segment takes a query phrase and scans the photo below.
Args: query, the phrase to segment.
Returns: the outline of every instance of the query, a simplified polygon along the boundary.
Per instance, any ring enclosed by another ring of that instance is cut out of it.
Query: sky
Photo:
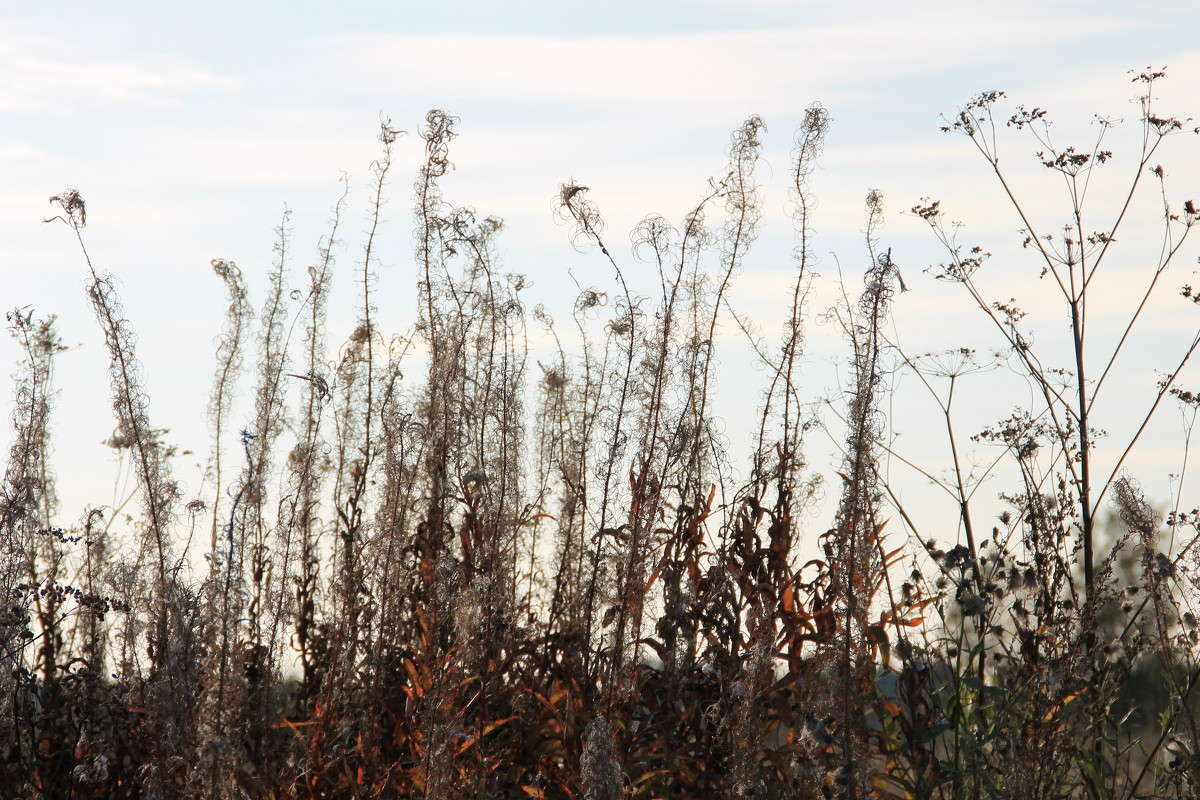
[[[750,114],[762,114],[768,128],[759,175],[764,194],[764,229],[736,286],[732,302],[769,337],[777,335],[794,270],[787,190],[793,135],[809,103],[821,102],[834,120],[814,179],[818,270],[804,395],[838,397],[845,341],[818,313],[861,286],[865,195],[881,189],[890,209],[880,243],[890,248],[910,290],[896,299],[892,335],[907,352],[1000,345],[959,288],[938,283],[924,269],[945,259],[923,221],[903,212],[926,197],[938,198],[968,238],[997,254],[979,281],[996,300],[1017,296],[1039,321],[1041,341],[1052,352],[1066,322],[1016,230],[1022,226],[986,164],[965,139],[939,132],[943,121],[980,90],[1005,90],[1014,102],[1051,110],[1056,143],[1090,146],[1098,131],[1093,115],[1127,122],[1108,136],[1117,157],[1091,193],[1098,220],[1111,219],[1136,163],[1132,70],[1169,68],[1156,93],[1165,114],[1200,117],[1200,5],[1193,0],[850,3],[760,0],[485,2],[295,2],[283,3],[0,3],[0,305],[58,316],[67,351],[58,360],[55,445],[64,523],[121,495],[109,450],[101,443],[113,430],[102,338],[85,299],[86,267],[69,229],[41,221],[52,212],[46,198],[74,185],[88,203],[87,246],[97,267],[117,275],[126,313],[138,335],[152,418],[185,451],[176,471],[190,493],[201,492],[205,412],[225,300],[208,264],[218,256],[238,262],[261,303],[276,229],[287,208],[297,287],[348,175],[351,230],[366,229],[367,189],[381,119],[402,130],[380,241],[380,324],[399,333],[415,318],[409,186],[423,155],[418,129],[428,108],[444,108],[461,119],[446,198],[506,221],[500,243],[505,269],[529,275],[528,297],[567,314],[575,281],[600,284],[613,278],[596,253],[576,253],[551,205],[561,183],[574,179],[589,186],[616,242],[651,212],[679,221],[723,169],[729,134]],[[1128,354],[1104,416],[1116,441],[1145,406],[1146,392],[1196,331],[1195,309],[1176,298],[1178,286],[1193,281],[1197,249],[1185,249]],[[1110,280],[1095,300],[1097,352],[1116,339],[1121,312],[1157,254],[1162,206],[1153,191],[1137,203]],[[911,378],[897,373],[887,415],[896,446],[920,464],[945,464],[936,408]],[[1003,167],[1035,218],[1048,230],[1065,222],[1062,189],[1037,165],[1037,142],[1004,130]],[[721,415],[734,451],[741,447],[762,379],[731,326],[722,332]],[[1172,405],[1130,461],[1151,497],[1164,503],[1180,488],[1182,415]],[[1162,153],[1174,208],[1200,190],[1200,139],[1174,138]],[[960,402],[966,430],[979,430],[1022,402],[982,382]],[[347,278],[337,291],[331,337],[348,334],[353,287]],[[835,469],[838,433],[809,442],[814,469]],[[898,483],[916,499],[930,497],[926,482],[894,463]],[[361,236],[349,234],[339,255],[347,274],[361,253]],[[15,364],[17,349],[0,341],[0,363]]]

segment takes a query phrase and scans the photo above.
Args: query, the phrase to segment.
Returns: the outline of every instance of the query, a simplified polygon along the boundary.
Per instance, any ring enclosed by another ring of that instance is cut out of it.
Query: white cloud
[[[5,160],[17,160],[26,161],[43,158],[47,155],[46,151],[40,148],[24,143],[0,143],[0,159]]]
[[[497,100],[533,100],[546,103],[691,106],[698,115],[707,107],[719,108],[723,118],[730,104],[767,113],[783,108],[793,112],[799,97],[824,96],[827,103],[871,96],[882,82],[997,61],[1025,50],[1128,29],[1128,21],[1086,19],[1066,28],[1049,23],[1030,26],[1027,19],[997,20],[988,25],[989,47],[979,47],[977,26],[917,19],[904,22],[824,25],[771,29],[643,35],[542,36],[502,34],[370,34],[332,37],[320,46],[329,49],[346,89],[408,96],[429,94]]]
[[[237,88],[241,81],[214,72],[185,57],[166,55],[132,57],[111,55],[79,48],[77,44],[42,35],[22,34],[0,39],[0,73],[7,77],[0,87],[0,111],[23,113],[45,113],[66,114],[79,105],[93,107],[98,104],[143,105],[167,107],[180,105],[182,94],[195,90],[222,91]]]

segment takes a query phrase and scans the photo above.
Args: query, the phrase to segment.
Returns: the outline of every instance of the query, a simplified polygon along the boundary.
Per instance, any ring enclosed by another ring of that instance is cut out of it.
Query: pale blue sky
[[[988,247],[1012,246],[1013,261],[996,266],[995,296],[1004,300],[1036,274],[1011,233],[1019,226],[967,141],[938,133],[939,120],[981,89],[1006,89],[1015,101],[1052,109],[1063,141],[1091,142],[1090,115],[1135,116],[1127,70],[1167,65],[1170,76],[1159,93],[1168,114],[1200,116],[1200,2],[959,2],[424,2],[164,3],[0,3],[0,303],[59,315],[65,340],[76,348],[62,356],[57,446],[67,521],[86,503],[110,502],[112,492],[80,488],[104,470],[108,453],[99,443],[112,430],[102,341],[84,298],[85,267],[66,228],[41,224],[49,196],[73,184],[90,204],[86,238],[97,266],[121,277],[128,316],[139,332],[153,419],[184,447],[205,450],[204,412],[223,300],[208,260],[220,256],[238,261],[260,294],[283,204],[293,209],[293,264],[300,273],[311,258],[344,170],[351,174],[351,225],[340,263],[348,274],[359,252],[367,182],[380,115],[413,132],[429,107],[444,107],[463,120],[452,154],[458,170],[446,181],[448,199],[505,218],[504,268],[530,274],[529,299],[566,310],[569,269],[598,283],[609,278],[595,259],[573,253],[550,208],[558,184],[572,177],[590,186],[617,242],[647,212],[680,218],[721,168],[728,135],[749,112],[764,115],[769,129],[761,175],[767,204],[764,233],[748,263],[735,301],[773,335],[790,269],[791,228],[785,212],[791,136],[808,103],[821,101],[834,117],[823,163],[813,182],[824,284],[817,308],[837,297],[835,251],[855,287],[861,265],[862,200],[869,188],[882,188],[892,210],[884,236],[912,289],[897,308],[897,329],[914,350],[956,346],[983,329],[956,296],[920,272],[940,255],[919,221],[899,214],[925,196],[936,197]],[[381,306],[386,326],[401,331],[412,318],[408,187],[422,153],[419,138],[400,139],[382,246]],[[1180,203],[1200,187],[1197,139],[1180,139],[1165,156]],[[1150,493],[1165,497],[1178,415],[1169,410],[1169,424],[1144,459]],[[1055,209],[1024,140],[1006,152],[1036,211]],[[1150,355],[1190,331],[1189,310],[1165,303],[1142,352]],[[832,347],[813,356],[811,396],[835,385],[820,365],[837,351],[836,335]],[[754,405],[735,377],[721,394],[737,398],[727,416]],[[1182,261],[1169,286],[1193,281],[1194,253]],[[180,476],[196,491],[200,474],[181,463]],[[1153,203],[1146,228],[1130,230],[1152,244]],[[0,362],[12,364],[16,350],[5,340]],[[1030,306],[1045,285],[1025,285]],[[832,447],[817,441],[814,462]],[[1137,251],[1122,264],[1136,273]]]

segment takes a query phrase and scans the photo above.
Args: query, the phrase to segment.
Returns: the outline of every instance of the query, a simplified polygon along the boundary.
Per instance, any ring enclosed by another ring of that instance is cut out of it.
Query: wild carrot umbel
[[[912,211],[931,226],[949,259],[929,270],[936,278],[960,285],[998,337],[995,358],[981,357],[965,347],[944,356],[899,357],[932,392],[945,422],[952,479],[935,479],[957,505],[964,542],[946,550],[930,539],[925,545],[939,573],[923,593],[941,592],[946,601],[936,604],[946,630],[913,654],[900,679],[946,717],[945,750],[931,749],[910,762],[906,778],[934,797],[943,783],[953,796],[1104,797],[1158,796],[1168,787],[1150,776],[1179,775],[1180,764],[1165,769],[1157,745],[1137,756],[1138,736],[1170,737],[1180,719],[1172,714],[1131,723],[1119,708],[1128,707],[1142,670],[1157,662],[1169,674],[1192,657],[1173,632],[1182,624],[1187,594],[1157,541],[1160,521],[1124,470],[1200,341],[1185,341],[1135,416],[1127,440],[1101,449],[1099,420],[1116,385],[1117,368],[1135,338],[1162,277],[1180,252],[1195,221],[1188,200],[1181,215],[1168,200],[1164,169],[1151,165],[1165,140],[1184,129],[1184,121],[1161,116],[1154,108],[1152,89],[1162,72],[1136,72],[1141,148],[1124,191],[1109,210],[1096,209],[1093,172],[1113,169],[1114,154],[1102,147],[1114,123],[1099,117],[1097,138],[1090,147],[1059,146],[1051,139],[1045,110],[1018,106],[1012,116],[1000,116],[1001,92],[986,92],[969,101],[942,129],[967,137],[988,164],[1021,227],[1021,243],[1070,322],[1064,361],[1035,335],[1034,317],[1013,299],[989,297],[985,247],[961,245],[939,202],[926,199]],[[989,359],[1023,376],[1035,399],[971,438],[997,452],[987,467],[967,464],[952,399],[961,377],[986,370]],[[1064,225],[1059,227],[1035,214],[1000,163],[1004,128],[1036,138],[1040,166],[1065,189]],[[1140,287],[1115,271],[1119,245],[1134,224],[1134,198],[1150,179],[1159,183],[1162,245]],[[1090,309],[1113,280],[1130,299],[1112,342],[1102,346],[1088,337]],[[989,533],[978,526],[978,486],[1007,462],[1019,488],[999,494],[1006,507]],[[1106,552],[1101,549],[1102,513],[1111,504],[1126,531],[1115,533]],[[897,747],[920,732],[911,722],[891,713]],[[1149,578],[1159,602],[1130,602]],[[1143,554],[1140,580],[1125,548],[1130,541]],[[1185,679],[1176,684],[1178,701],[1188,707],[1191,688]],[[899,510],[921,539],[929,538],[903,506]],[[1187,781],[1180,776],[1169,791],[1180,791]],[[1179,537],[1174,545],[1190,552],[1191,544]],[[1186,466],[1186,443],[1179,456]]]

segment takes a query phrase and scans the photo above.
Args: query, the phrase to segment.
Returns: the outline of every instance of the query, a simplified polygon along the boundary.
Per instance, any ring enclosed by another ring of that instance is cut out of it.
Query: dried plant
[[[353,326],[339,347],[328,343],[328,318],[349,189],[340,196],[300,289],[292,290],[290,216],[284,212],[261,312],[253,314],[244,275],[231,261],[212,262],[229,295],[208,412],[213,436],[204,496],[184,504],[170,471],[174,450],[151,421],[132,334],[112,278],[91,267],[88,294],[106,344],[117,431],[108,440],[136,479],[140,513],[89,507],[75,526],[59,527],[50,441],[56,329],[24,309],[7,316],[22,351],[11,417],[14,435],[0,495],[0,687],[0,796],[18,798],[655,798],[1168,798],[1192,796],[1200,783],[1196,601],[1200,515],[1182,502],[1160,512],[1129,472],[1130,457],[1163,402],[1179,402],[1193,422],[1200,402],[1179,383],[1197,337],[1161,375],[1126,444],[1098,449],[1105,399],[1152,296],[1200,217],[1192,201],[1169,204],[1165,169],[1151,166],[1163,143],[1186,125],[1155,110],[1151,91],[1161,72],[1138,73],[1143,146],[1129,192],[1098,233],[1088,228],[1090,173],[1116,158],[1097,143],[1085,151],[1053,144],[1041,109],[1018,108],[1006,127],[1039,140],[1038,166],[1064,182],[1070,226],[1053,235],[1027,211],[999,161],[1001,92],[983,93],[946,124],[982,153],[1025,229],[1023,243],[1071,322],[1063,367],[1037,345],[1033,319],[1013,300],[990,300],[984,247],[963,247],[936,200],[914,208],[949,253],[932,275],[962,288],[998,338],[986,353],[952,342],[939,354],[911,355],[888,332],[906,287],[882,235],[883,195],[868,194],[865,285],[835,305],[850,356],[840,418],[837,509],[825,533],[806,544],[801,522],[825,488],[803,451],[820,420],[801,381],[808,311],[816,291],[813,177],[831,122],[824,107],[810,106],[796,135],[791,177],[795,270],[783,329],[774,343],[734,310],[731,290],[759,233],[764,203],[756,175],[767,127],[754,115],[733,131],[724,165],[677,224],[651,214],[633,230],[633,263],[614,248],[592,189],[572,179],[557,190],[556,211],[594,275],[560,319],[527,301],[527,279],[502,267],[503,222],[443,196],[458,119],[434,109],[418,131],[425,155],[413,187],[414,328],[390,335],[381,328],[385,208],[403,131],[381,123],[382,154],[371,166]],[[1163,199],[1163,246],[1110,351],[1087,343],[1088,305],[1135,204],[1130,198],[1153,178]],[[715,415],[724,333],[744,332],[766,375],[748,466],[741,475]],[[890,435],[908,420],[883,418],[895,369],[912,374],[929,393],[948,444],[942,465],[916,463]],[[1037,401],[964,438],[964,392],[1016,372]],[[949,516],[905,505],[890,459],[936,485],[954,503]],[[82,249],[87,206],[75,189],[51,198]],[[248,381],[253,386],[244,420],[233,396]]]

